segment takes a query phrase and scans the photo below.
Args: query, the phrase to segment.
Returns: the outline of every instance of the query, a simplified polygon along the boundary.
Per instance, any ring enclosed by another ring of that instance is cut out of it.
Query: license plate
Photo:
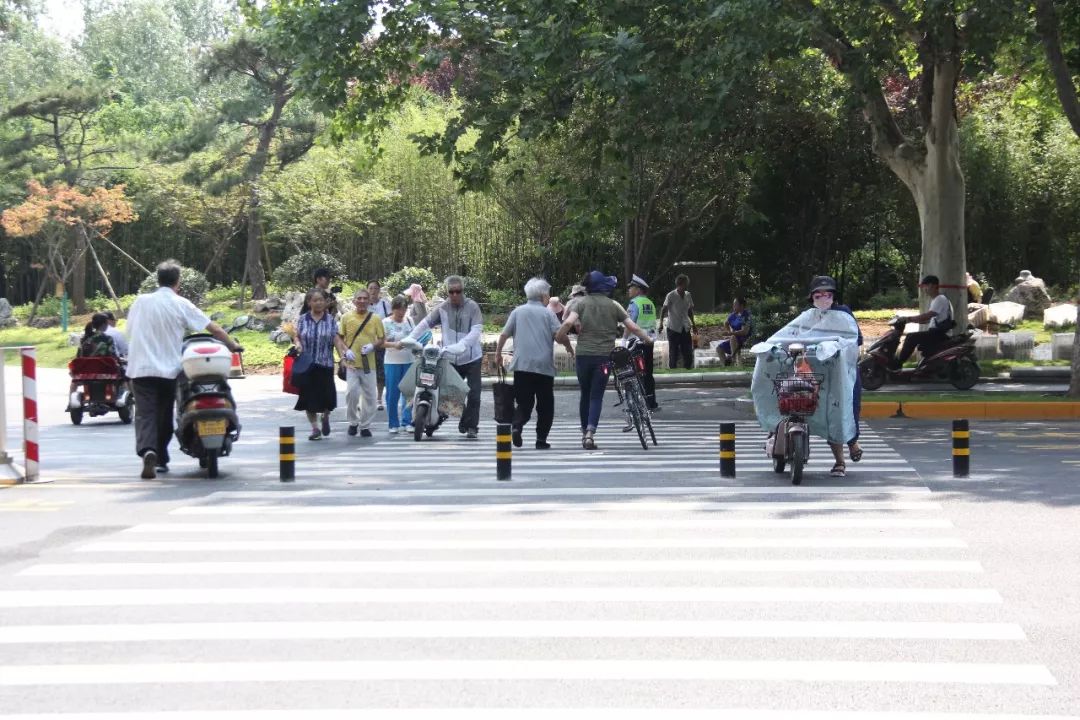
[[[426,385],[430,385],[434,384],[435,378],[434,373],[421,372],[420,377],[420,382]]]
[[[224,435],[227,428],[226,420],[208,420],[206,421],[197,421],[197,431],[200,437],[219,435]]]

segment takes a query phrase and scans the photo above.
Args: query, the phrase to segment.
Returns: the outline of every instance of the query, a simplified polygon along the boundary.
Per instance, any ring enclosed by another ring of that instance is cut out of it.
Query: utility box
[[[688,289],[693,298],[696,312],[714,312],[717,308],[717,291],[718,281],[717,277],[718,263],[714,261],[688,261],[673,264],[675,275],[684,274],[689,278],[690,283]]]

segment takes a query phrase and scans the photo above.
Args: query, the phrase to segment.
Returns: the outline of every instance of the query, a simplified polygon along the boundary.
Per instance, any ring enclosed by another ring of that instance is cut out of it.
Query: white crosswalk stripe
[[[867,472],[866,483],[815,478],[817,483],[794,487],[768,470],[721,484],[716,471],[675,481],[652,470],[558,477],[560,482],[536,480],[408,483],[408,467],[393,485],[352,468],[353,487],[279,485],[213,493],[145,523],[44,554],[0,581],[0,720],[94,720],[135,717],[162,720],[330,720],[361,715],[419,720],[460,716],[478,720],[620,717],[632,719],[961,720],[1051,718],[1064,707],[1052,669],[1044,664],[934,494],[913,476]],[[903,462],[879,438],[867,437],[867,452]],[[680,454],[628,449],[620,450],[678,465]],[[564,462],[582,464],[583,452],[567,450]]]

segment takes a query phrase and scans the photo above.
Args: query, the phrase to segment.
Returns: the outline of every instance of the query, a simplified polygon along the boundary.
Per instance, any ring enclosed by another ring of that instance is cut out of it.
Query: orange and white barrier
[[[39,479],[39,466],[38,419],[36,377],[36,348],[32,346],[0,348],[0,365],[2,365],[8,350],[18,350],[20,355],[22,376],[24,468],[19,469],[7,452],[6,395],[3,370],[0,366],[0,484],[8,483],[35,482]]]

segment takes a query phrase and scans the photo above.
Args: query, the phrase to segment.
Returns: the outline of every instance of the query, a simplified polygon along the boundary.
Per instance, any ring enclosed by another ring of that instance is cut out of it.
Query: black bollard
[[[293,426],[287,427],[279,427],[279,477],[281,482],[292,482],[295,478],[295,430]]]
[[[496,451],[497,481],[507,481],[511,480],[512,447],[511,442],[511,425],[507,423],[497,423]]]
[[[952,424],[952,450],[953,476],[960,478],[968,477],[970,466],[970,433],[968,420],[954,420]]]
[[[721,477],[732,478],[736,477],[735,462],[736,453],[735,450],[735,422],[720,423],[720,450],[719,457]]]

